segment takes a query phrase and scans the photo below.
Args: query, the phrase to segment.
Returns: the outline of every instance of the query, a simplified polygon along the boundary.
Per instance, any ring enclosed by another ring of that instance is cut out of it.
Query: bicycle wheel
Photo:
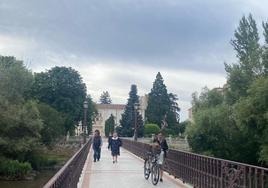
[[[144,176],[146,180],[149,178],[150,174],[150,163],[148,159],[146,159],[144,163]]]
[[[151,178],[153,185],[156,185],[157,184],[159,180],[160,170],[158,164],[153,164],[151,174]]]

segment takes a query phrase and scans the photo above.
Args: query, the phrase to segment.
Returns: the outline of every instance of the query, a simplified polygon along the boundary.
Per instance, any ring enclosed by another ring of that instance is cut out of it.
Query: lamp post
[[[137,115],[138,105],[136,102],[134,105],[134,109],[135,117],[134,115],[135,120],[134,131],[134,141],[137,141]]]
[[[83,106],[84,110],[84,114],[83,129],[83,142],[85,145],[86,141],[86,128],[87,120],[87,116],[88,102],[86,101],[84,101]]]

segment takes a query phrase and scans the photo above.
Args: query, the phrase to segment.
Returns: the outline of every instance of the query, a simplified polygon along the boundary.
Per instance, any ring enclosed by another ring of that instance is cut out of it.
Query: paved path
[[[121,147],[121,156],[119,156],[117,165],[112,163],[112,158],[110,152],[107,148],[107,143],[102,148],[102,153],[101,160],[97,163],[92,162],[92,149],[90,152],[87,160],[85,166],[84,176],[82,181],[82,188],[153,188],[157,187],[162,188],[168,188],[185,187],[184,185],[170,176],[166,175],[163,177],[164,183],[159,182],[157,186],[154,186],[151,182],[150,178],[146,181],[143,175],[143,161],[138,158]]]

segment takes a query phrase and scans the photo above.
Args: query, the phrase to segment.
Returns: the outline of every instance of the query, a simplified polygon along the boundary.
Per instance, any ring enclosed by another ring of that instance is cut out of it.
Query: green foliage
[[[246,139],[243,142],[248,145],[248,151],[250,147],[251,152],[247,154],[247,158],[250,158],[250,163],[256,162],[256,159],[263,160],[268,164],[267,156],[268,156],[267,150],[268,142],[268,134],[266,134],[268,131],[268,115],[267,117],[268,111],[268,77],[264,77],[256,80],[249,88],[248,92],[248,96],[240,99],[234,106],[235,111],[234,116],[238,127],[241,132]]]
[[[193,105],[193,111],[197,111],[198,109],[202,109],[212,107],[223,103],[224,99],[224,96],[222,92],[216,89],[209,90],[206,86],[202,91],[199,97],[197,93],[195,93],[192,95],[193,99],[192,103]]]
[[[177,101],[178,99],[176,95],[172,93],[168,94],[167,89],[164,83],[164,81],[159,71],[158,73],[155,80],[153,84],[153,88],[152,88],[148,98],[148,105],[145,114],[148,122],[151,122],[158,125],[160,127],[162,123],[162,121],[165,117],[166,115],[166,120],[168,124],[168,128],[170,129],[174,129],[178,126],[179,120],[179,112],[180,110],[178,106]]]
[[[150,136],[152,134],[158,134],[160,131],[160,129],[158,125],[156,124],[146,124],[144,128],[144,134],[148,136]]]
[[[168,113],[170,105],[169,97],[167,91],[164,81],[159,71],[158,73],[155,80],[153,84],[153,88],[152,88],[148,98],[148,105],[146,111],[146,113],[147,121],[158,125],[159,126],[160,126],[165,115]]]
[[[35,147],[38,143],[40,138],[40,131],[42,127],[42,122],[39,116],[39,112],[35,102],[29,101],[25,103],[21,104],[13,105],[7,101],[0,97],[0,154],[14,158],[18,159],[25,160],[25,155]]]
[[[194,123],[187,127],[188,140],[191,147],[193,151],[200,153],[207,154],[218,157],[223,157],[230,160],[233,156],[232,154],[233,148],[231,143],[235,137],[231,134],[235,132],[235,128],[232,126],[234,122],[231,118],[229,118],[232,113],[231,109],[230,109],[225,105],[218,105],[214,107],[199,109],[194,115]]]
[[[67,119],[65,123],[65,127],[66,131],[74,130],[74,126],[78,121],[82,120],[83,114],[83,103],[86,98],[86,87],[82,80],[82,79],[78,72],[71,68],[63,67],[55,67],[45,72],[36,73],[34,83],[32,89],[32,93],[33,97],[44,103],[49,105],[58,111],[66,114]]]
[[[111,113],[111,115],[105,122],[105,136],[108,137],[110,133],[113,133],[114,132],[115,124],[115,118]]]
[[[265,43],[263,47],[262,59],[264,67],[264,72],[267,77],[268,73],[268,22],[264,23],[266,22],[263,22],[263,26],[264,32],[263,32],[265,39]]]
[[[259,77],[259,76],[264,74],[264,65],[261,59],[262,55],[262,49],[259,43],[259,37],[257,28],[256,23],[251,14],[250,14],[247,19],[244,15],[240,21],[239,26],[235,32],[235,38],[231,42],[234,48],[237,53],[237,56],[239,60],[238,64],[230,65],[225,64],[225,68],[227,73],[228,78],[227,82],[229,87],[228,94],[227,96],[229,97],[228,101],[231,105],[242,96],[247,96],[247,89],[254,79]]]
[[[129,95],[128,101],[121,119],[120,122],[120,127],[118,127],[116,131],[117,131],[120,136],[131,137],[134,135],[134,131],[135,123],[137,123],[138,131],[137,130],[139,138],[140,137],[143,135],[143,120],[141,115],[137,109],[136,111],[134,106],[137,105],[139,108],[139,97],[137,94],[137,87],[136,85],[132,85],[130,90]]]
[[[54,109],[48,105],[43,103],[39,103],[41,104],[38,104],[38,109],[40,113],[40,118],[41,118],[43,122],[43,126],[41,130],[41,142],[47,146],[52,147],[55,142],[60,138],[64,135],[65,131],[64,126],[66,120],[66,116],[63,114]]]
[[[92,126],[95,120],[96,115],[98,114],[97,110],[96,105],[93,101],[90,95],[88,95],[86,99],[88,103],[87,118],[87,123],[88,133],[89,135],[92,131]]]
[[[111,104],[112,102],[110,95],[108,91],[105,91],[101,94],[100,99],[100,104]]]
[[[27,162],[20,162],[17,160],[11,160],[1,157],[0,158],[0,176],[4,176],[9,178],[10,179],[21,179],[25,177],[32,169],[31,164]]]
[[[185,131],[188,126],[190,126],[191,122],[187,120],[185,121],[184,121],[178,124],[180,125],[178,127],[176,131],[177,135],[178,133],[182,135],[182,133],[183,135]]]
[[[23,101],[27,96],[29,93],[29,91],[33,81],[33,76],[31,72],[24,66],[22,61],[18,61],[13,57],[0,56],[0,96],[4,97],[7,100],[11,103],[19,103]]]
[[[238,161],[257,165],[259,164],[268,165],[268,84],[267,69],[267,60],[268,24],[263,22],[265,42],[264,46],[259,45],[259,38],[256,23],[250,14],[248,18],[243,17],[240,22],[239,26],[235,32],[235,39],[231,42],[235,49],[239,60],[238,64],[226,65],[227,79],[227,84],[221,91],[204,89],[200,96],[193,94],[193,113],[194,121],[191,125],[187,127],[187,131],[189,143],[193,151],[214,156]]]

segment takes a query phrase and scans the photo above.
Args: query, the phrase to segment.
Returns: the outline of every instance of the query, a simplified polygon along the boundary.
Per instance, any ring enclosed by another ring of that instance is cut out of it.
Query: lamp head
[[[88,102],[86,101],[84,101],[83,105],[84,109],[87,109],[88,107]]]

